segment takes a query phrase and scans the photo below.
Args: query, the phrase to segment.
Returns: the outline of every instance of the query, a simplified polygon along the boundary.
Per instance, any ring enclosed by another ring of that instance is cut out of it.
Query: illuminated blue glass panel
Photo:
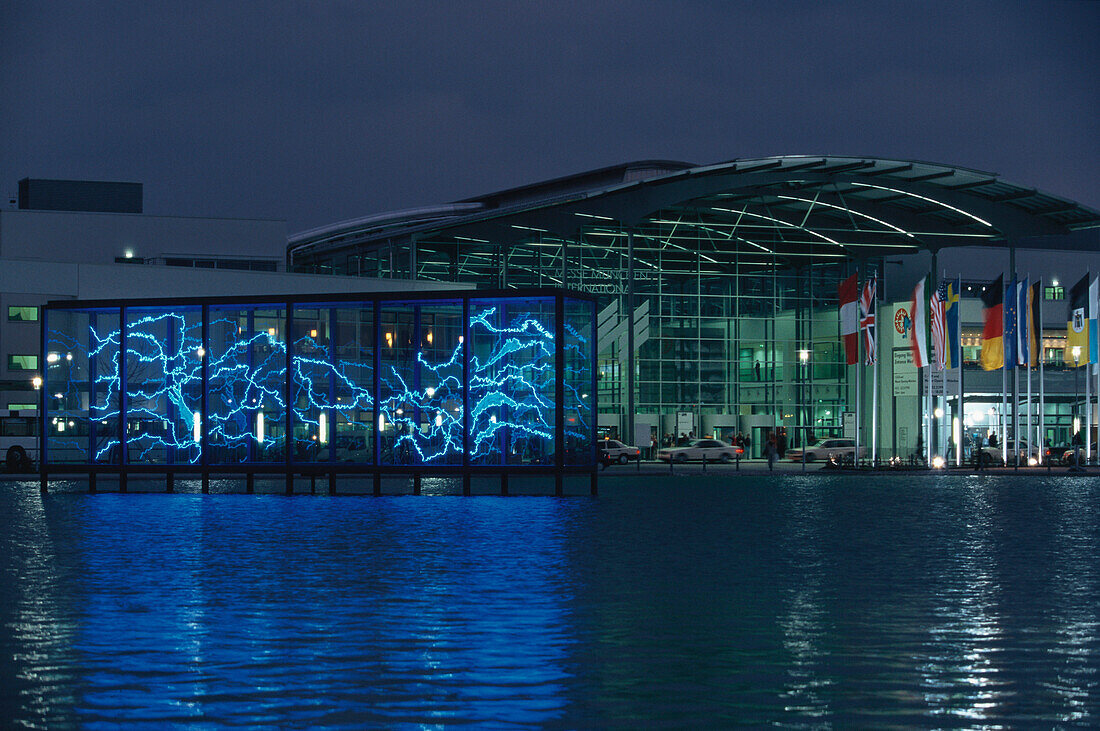
[[[470,463],[476,465],[553,465],[555,456],[555,303],[553,298],[470,300],[469,392],[470,424]]]
[[[227,308],[211,307],[207,351],[208,365],[208,444],[210,464],[272,463],[285,462],[285,399],[286,377],[285,308],[273,306]]]
[[[592,333],[594,318],[594,305],[591,301],[564,298],[563,344],[564,366],[562,408],[564,415],[565,465],[582,465],[591,464],[595,458],[594,446],[595,432],[592,405],[594,397],[592,385],[594,352]]]
[[[126,420],[127,462],[133,464],[196,464],[200,459],[201,443],[194,427],[201,413],[202,397],[202,328],[201,307],[181,308],[171,309],[126,309]]]
[[[381,431],[381,463],[389,465],[429,464],[434,465],[459,465],[463,462],[462,397],[462,306],[458,303],[433,302],[424,304],[386,303],[381,308],[381,328],[379,388],[379,424]]]
[[[48,311],[47,316],[47,337],[42,389],[46,391],[45,428],[48,461],[59,464],[74,463],[119,464],[121,453],[119,446],[119,315],[117,310]]]

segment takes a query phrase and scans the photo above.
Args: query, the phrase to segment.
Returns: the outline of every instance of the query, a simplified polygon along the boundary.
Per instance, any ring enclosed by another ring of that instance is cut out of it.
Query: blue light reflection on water
[[[571,727],[729,724],[980,726],[990,724],[1097,724],[1100,691],[1100,481],[1075,479],[889,478],[877,481],[789,477],[690,484],[604,478],[599,499],[421,497],[359,498],[166,495],[39,495],[29,482],[0,485],[3,666],[0,675],[4,716],[27,725],[109,727],[122,722],[348,727],[457,724]]]

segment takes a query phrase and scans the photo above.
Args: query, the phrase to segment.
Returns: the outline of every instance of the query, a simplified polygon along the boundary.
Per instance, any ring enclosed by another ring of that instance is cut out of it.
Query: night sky
[[[631,160],[654,158],[702,163],[775,154],[839,154],[927,160],[980,169],[1100,208],[1100,3],[980,2],[762,2],[240,3],[47,3],[0,0],[0,192],[13,195],[22,176],[143,181],[147,213],[287,219],[288,232],[382,211],[439,203]]]

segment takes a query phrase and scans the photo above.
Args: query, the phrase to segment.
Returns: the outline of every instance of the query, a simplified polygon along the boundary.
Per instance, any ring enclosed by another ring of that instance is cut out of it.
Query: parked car
[[[1065,447],[1061,453],[1061,464],[1069,466],[1074,465],[1079,460],[1081,464],[1086,464],[1086,447],[1083,445],[1078,445],[1075,447],[1071,445]],[[1093,450],[1092,454],[1095,455],[1097,446],[1093,444]],[[1078,453],[1075,458],[1075,448]]]
[[[641,451],[639,447],[626,445],[620,441],[612,439],[605,439],[600,445],[600,449],[599,460],[605,464],[610,464],[614,462],[621,464],[625,464],[632,460],[639,460],[641,455]]]
[[[971,461],[981,466],[1004,465],[1013,465],[1015,461],[1015,450],[1009,446],[1005,454],[1000,446],[994,447],[985,446],[980,449],[972,450]],[[1039,460],[1039,449],[1036,445],[1028,452],[1025,445],[1021,451],[1021,465],[1027,465],[1031,459]],[[1069,454],[1072,458],[1072,449]],[[1007,453],[1007,460],[1004,458]]]
[[[822,439],[805,448],[805,462],[836,459],[841,461],[854,459],[855,453],[855,443],[854,439],[834,438]],[[788,449],[785,454],[789,460],[799,462],[803,461],[803,449]],[[860,459],[867,458],[867,448],[862,445],[859,449]]]
[[[717,439],[697,439],[682,447],[664,448],[658,452],[657,457],[661,461],[678,463],[690,461],[719,461],[725,463],[735,459],[744,453],[743,448]]]

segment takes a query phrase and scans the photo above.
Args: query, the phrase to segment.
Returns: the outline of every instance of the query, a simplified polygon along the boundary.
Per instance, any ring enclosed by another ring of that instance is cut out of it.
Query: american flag
[[[947,282],[945,278],[940,284],[930,300],[931,333],[933,348],[933,363],[937,370],[944,370],[946,362],[946,347],[947,343],[946,334],[945,307],[948,295],[947,290]]]
[[[877,360],[875,333],[876,322],[875,305],[877,286],[877,275],[873,275],[865,283],[859,303],[860,313],[860,329],[863,336],[864,350],[864,361],[866,365],[873,365]]]

